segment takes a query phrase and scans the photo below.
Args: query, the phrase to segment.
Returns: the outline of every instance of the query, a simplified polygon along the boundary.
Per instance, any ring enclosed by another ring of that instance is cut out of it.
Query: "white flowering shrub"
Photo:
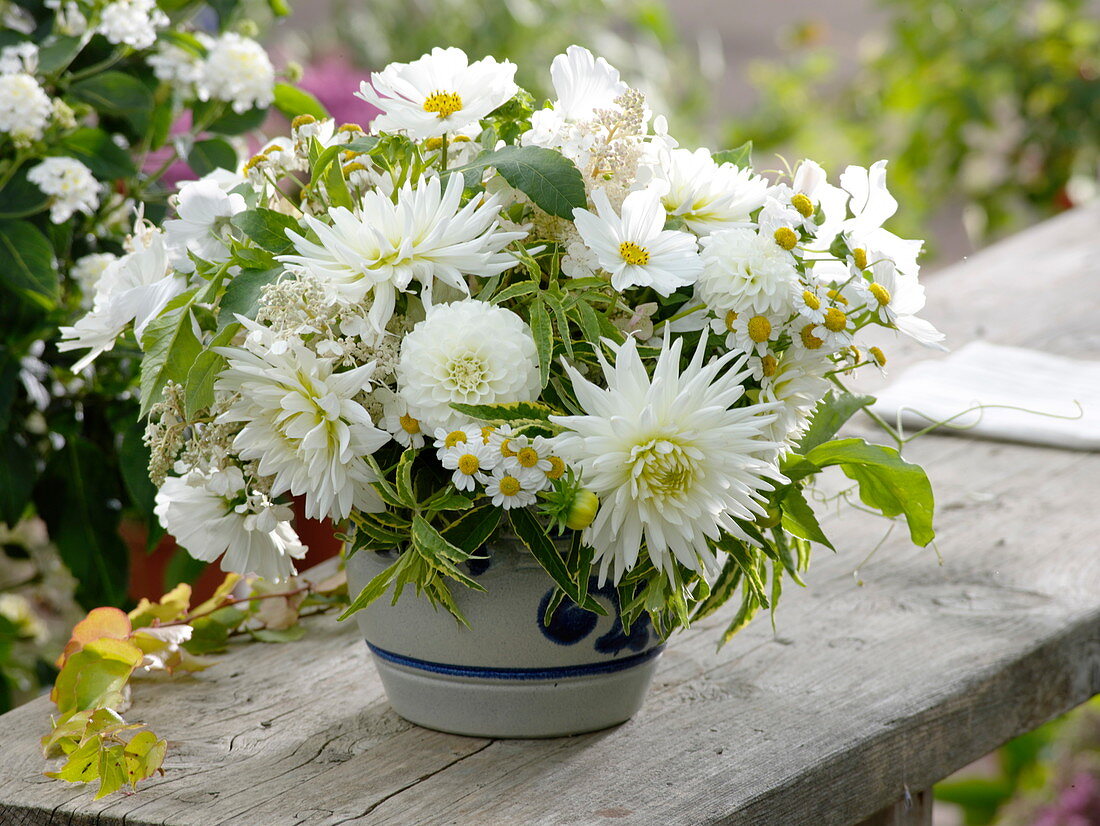
[[[405,584],[459,616],[451,587],[480,587],[462,567],[501,535],[516,536],[570,600],[597,612],[589,577],[616,585],[627,625],[646,611],[663,635],[735,597],[741,602],[727,637],[778,597],[784,576],[798,581],[814,543],[829,546],[804,492],[817,472],[837,465],[857,483],[863,504],[906,522],[917,545],[932,541],[932,493],[924,473],[890,448],[833,436],[849,415],[868,402],[843,390],[843,374],[886,364],[883,351],[858,344],[866,329],[880,326],[936,347],[941,335],[917,315],[924,304],[916,260],[921,243],[898,238],[882,226],[898,207],[885,186],[885,162],[844,171],[835,186],[812,160],[777,180],[752,171],[748,146],[725,152],[681,149],[665,124],[607,62],[575,46],[553,61],[554,100],[538,110],[513,81],[515,65],[439,49],[412,63],[391,65],[362,84],[360,96],[383,110],[371,129],[299,116],[289,138],[273,140],[235,175],[219,173],[182,186],[175,219],[145,234],[121,266],[128,271],[84,319],[65,332],[65,344],[101,359],[115,344],[102,330],[118,322],[142,349],[140,393],[159,517],[193,555],[233,571],[286,579],[303,551],[289,519],[288,496],[303,497],[307,514],[354,527],[348,553],[400,550],[395,562],[353,599],[348,613]]]
[[[79,580],[79,596],[84,605],[120,604],[126,598],[128,553],[117,529],[123,511],[156,525],[154,493],[146,475],[148,456],[136,418],[137,347],[113,345],[124,328],[139,336],[186,283],[155,225],[164,217],[175,179],[221,170],[230,176],[249,155],[247,140],[274,104],[294,115],[307,111],[322,114],[312,99],[278,78],[270,60],[254,38],[257,26],[230,1],[211,5],[193,0],[48,0],[44,3],[0,3],[0,383],[0,522],[12,527],[35,512],[44,519],[61,556]],[[180,221],[209,204],[192,198],[180,203]],[[219,248],[196,237],[195,254],[215,256]],[[61,328],[84,348],[60,342]],[[196,29],[194,20],[204,20],[210,31]]]

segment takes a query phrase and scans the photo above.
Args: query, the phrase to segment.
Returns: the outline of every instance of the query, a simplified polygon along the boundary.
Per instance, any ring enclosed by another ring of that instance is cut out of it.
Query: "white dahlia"
[[[287,492],[304,496],[307,517],[345,519],[353,508],[375,510],[381,505],[371,484],[375,477],[365,459],[390,440],[390,434],[376,427],[369,413],[357,397],[366,389],[375,366],[373,362],[344,372],[334,372],[334,360],[321,358],[301,344],[276,341],[266,329],[239,315],[238,319],[250,330],[247,348],[218,348],[229,364],[216,380],[216,391],[237,395],[229,408],[217,418],[218,422],[241,422],[244,426],[234,439],[234,447],[243,460],[258,460],[258,472],[273,477],[272,496]]]
[[[682,338],[665,345],[650,379],[632,338],[617,349],[614,367],[601,358],[607,389],[600,388],[567,366],[578,400],[586,415],[550,417],[567,431],[555,438],[555,452],[580,472],[584,485],[598,495],[602,504],[592,524],[584,530],[583,541],[594,549],[602,582],[610,570],[615,583],[638,562],[643,543],[654,566],[674,579],[673,560],[710,578],[722,567],[711,543],[725,533],[747,540],[736,519],[753,520],[763,512],[764,491],[781,477],[776,467],[759,457],[778,447],[763,436],[775,416],[768,404],[730,409],[743,397],[744,359],[734,362],[733,352],[705,364],[705,334],[686,369],[679,371]]]
[[[457,172],[449,177],[445,191],[438,178],[423,180],[415,190],[407,183],[398,193],[397,203],[379,192],[366,192],[356,213],[341,207],[330,210],[331,225],[307,215],[303,220],[317,238],[316,243],[293,231],[287,232],[298,254],[281,256],[279,260],[307,272],[327,286],[343,303],[358,304],[370,296],[369,323],[381,335],[394,310],[397,291],[407,291],[413,279],[421,283],[421,298],[430,306],[435,278],[462,293],[469,294],[464,275],[487,277],[500,273],[517,263],[512,255],[502,251],[510,242],[526,237],[526,232],[504,232],[496,221],[502,202],[498,195],[483,201],[475,199],[460,207],[464,179]]]
[[[476,137],[481,131],[479,121],[513,97],[519,89],[514,82],[516,66],[509,61],[498,62],[492,56],[470,63],[466,54],[456,47],[444,49],[437,47],[429,54],[409,63],[392,63],[379,72],[372,73],[370,83],[363,81],[357,96],[383,111],[373,122],[374,131],[404,132],[414,139],[427,139],[444,135]]]
[[[477,300],[470,299],[436,307],[403,339],[397,373],[399,391],[408,404],[408,411],[428,428],[452,430],[471,420],[450,407],[451,403],[488,404],[535,400],[539,392],[540,381],[536,348],[530,328],[518,315],[506,309]]]
[[[745,312],[782,314],[791,312],[800,287],[794,256],[780,246],[774,238],[746,228],[735,228],[715,232],[701,240],[703,269],[695,285],[696,295],[717,315],[721,316],[731,311],[739,314]]]
[[[222,554],[221,570],[244,574],[252,573],[270,580],[287,579],[296,573],[293,560],[302,558],[307,551],[291,525],[292,513],[289,507],[272,504],[266,497],[249,492],[239,468],[232,467],[209,474],[194,470],[183,477],[169,477],[156,493],[155,512],[162,526],[196,559],[213,563]]]
[[[664,190],[661,201],[669,215],[682,218],[689,228],[701,235],[743,224],[751,213],[763,205],[768,186],[767,181],[747,168],[743,169],[729,163],[717,164],[706,147],[693,151],[685,149],[675,149],[660,154],[657,178]]]
[[[694,283],[702,270],[695,237],[688,233],[664,229],[665,213],[657,194],[648,190],[639,190],[628,195],[623,202],[621,216],[616,214],[603,189],[596,189],[591,197],[597,212],[579,208],[573,210],[575,225],[586,245],[596,254],[601,268],[610,273],[612,286],[620,292],[632,287],[651,287],[661,295],[668,296],[677,289]]]

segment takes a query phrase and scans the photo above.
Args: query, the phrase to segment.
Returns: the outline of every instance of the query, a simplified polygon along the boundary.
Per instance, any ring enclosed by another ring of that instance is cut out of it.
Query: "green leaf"
[[[56,680],[53,696],[61,714],[103,707],[113,708],[119,705],[123,698],[123,688],[144,656],[137,646],[127,641],[109,638],[100,638],[85,644],[83,648],[67,658]]]
[[[110,116],[120,116],[128,119],[138,133],[144,133],[149,123],[149,117],[154,105],[154,98],[149,88],[132,74],[120,71],[106,71],[73,83],[69,88],[69,93],[79,100],[89,104],[101,113]]]
[[[467,185],[472,187],[486,167],[493,167],[510,185],[523,192],[539,207],[549,214],[571,220],[573,208],[586,208],[587,202],[583,178],[573,162],[554,150],[535,146],[505,146],[500,149],[482,154],[471,163],[457,170],[467,174]]]
[[[810,426],[794,449],[800,454],[805,454],[815,447],[833,438],[842,426],[858,411],[874,402],[874,397],[843,392],[839,395],[831,391],[817,405],[811,418]]]
[[[554,408],[539,402],[512,402],[506,403],[475,405],[452,403],[451,407],[457,411],[473,418],[497,425],[506,423],[538,421],[549,422],[549,416],[559,413]]]
[[[28,166],[18,170],[0,192],[0,219],[12,219],[26,217],[43,210],[48,206],[49,198],[33,183],[27,179]]]
[[[302,229],[298,222],[289,216],[266,208],[256,208],[239,213],[232,218],[233,225],[240,229],[255,243],[262,248],[274,254],[281,254],[291,250],[293,243],[286,234],[287,229],[301,234]]]
[[[0,521],[12,527],[19,522],[31,498],[36,476],[35,457],[33,451],[8,435],[0,441]]]
[[[281,266],[263,270],[245,269],[229,281],[220,302],[218,321],[219,328],[223,328],[235,322],[236,314],[254,320],[259,307],[259,301],[263,287],[276,281],[284,272]]]
[[[885,446],[869,444],[860,439],[847,439],[823,443],[809,452],[805,459],[820,467],[838,465],[847,476],[858,483],[862,502],[891,518],[904,514],[914,543],[920,546],[928,545],[935,537],[933,526],[934,500],[932,488],[923,469],[902,459],[897,450]]]
[[[344,620],[373,602],[384,594],[399,573],[409,566],[413,558],[411,554],[404,553],[394,563],[372,578],[340,616],[339,620]]]
[[[237,166],[237,157],[236,150],[225,140],[218,138],[212,138],[195,142],[187,157],[188,164],[196,175],[200,177],[204,176],[219,168],[230,170],[235,170]]]
[[[511,284],[491,297],[490,303],[496,304],[500,304],[511,299],[539,291],[539,285],[536,281],[526,280]]]
[[[70,782],[91,782],[99,777],[99,755],[102,744],[102,738],[97,735],[91,737],[69,754],[67,760],[58,771],[44,773],[49,777]]]
[[[693,621],[698,621],[714,613],[731,598],[742,578],[742,569],[734,558],[728,558],[718,578],[711,588],[708,596],[694,608]]]
[[[784,529],[798,537],[819,543],[831,549],[835,549],[824,534],[812,509],[799,488],[793,486],[788,489],[781,502],[782,518],[782,525]]]
[[[251,632],[251,636],[256,640],[267,643],[285,643],[299,640],[305,636],[306,630],[303,625],[297,624],[285,629],[272,629],[262,628]]]
[[[109,181],[131,177],[137,174],[137,169],[129,152],[115,144],[110,135],[104,130],[95,128],[80,128],[61,139],[60,146],[66,154],[85,164],[100,181]]]
[[[152,731],[143,731],[135,735],[125,747],[125,758],[127,779],[131,786],[136,788],[137,783],[152,776],[157,772],[161,765],[167,749],[167,740],[159,739]]]
[[[748,168],[751,164],[751,154],[753,145],[751,140],[734,149],[724,150],[713,153],[712,158],[717,164],[730,163],[741,168]]]
[[[264,108],[254,108],[239,114],[228,107],[224,113],[207,126],[206,131],[223,135],[234,136],[259,129],[267,115],[268,109]]]
[[[31,224],[23,221],[10,222],[0,222],[0,282],[16,293],[28,298],[46,309],[54,308],[60,297],[59,280],[55,267],[53,248],[46,236]]]
[[[416,514],[413,518],[410,533],[412,548],[435,568],[464,585],[479,591],[485,591],[484,587],[461,571],[456,565],[467,560],[470,554],[449,542],[422,516]]]
[[[403,452],[399,460],[395,475],[397,493],[399,498],[406,507],[414,508],[418,505],[412,482],[412,466],[416,458],[417,450],[410,447]]]
[[[124,745],[116,744],[101,749],[99,757],[99,776],[100,782],[94,799],[98,800],[117,791],[123,786],[127,778]]]
[[[291,120],[300,115],[310,115],[320,120],[331,117],[326,108],[315,96],[308,92],[284,82],[275,83],[274,92],[274,105],[284,115]]]
[[[247,618],[246,612],[228,605],[204,617],[199,617],[191,623],[193,630],[191,638],[182,645],[190,653],[196,655],[214,653],[224,650],[227,644],[230,632],[235,629]]]
[[[188,372],[203,348],[194,331],[191,310],[196,291],[192,289],[173,299],[162,313],[147,325],[142,337],[144,356],[142,360],[140,382],[141,416],[146,415],[151,405],[159,400],[163,389],[169,380],[182,384],[186,381]]]
[[[516,535],[532,554],[555,583],[579,606],[600,615],[606,615],[606,611],[591,595],[583,594],[578,584],[571,576],[564,560],[543,527],[529,510],[522,508],[513,508],[508,511],[509,518]]]
[[[494,533],[501,520],[502,510],[489,504],[468,512],[445,528],[442,532],[443,537],[449,542],[469,554],[475,554]]]
[[[38,73],[42,75],[49,75],[60,69],[69,65],[85,45],[84,38],[77,36],[52,36],[43,44],[38,53]]]
[[[351,141],[347,144],[340,148],[344,151],[349,151],[361,154],[368,154],[373,152],[379,145],[379,138],[375,136],[364,136]]]
[[[57,545],[62,559],[78,583],[77,598],[85,605],[118,605],[125,597],[128,578],[129,552],[118,533],[119,513],[111,501],[119,498],[118,475],[109,457],[93,442],[80,436],[70,436],[62,449],[54,453],[37,482],[34,497],[36,509],[46,522],[51,540]]]
[[[226,326],[212,339],[207,347],[198,355],[187,374],[185,389],[185,414],[190,421],[201,410],[214,404],[214,384],[217,377],[226,365],[226,358],[214,349],[228,345],[240,328],[240,324],[234,323]]]
[[[540,377],[540,388],[545,387],[549,379],[554,339],[550,318],[544,302],[539,298],[530,305],[530,324],[535,343],[539,361]]]

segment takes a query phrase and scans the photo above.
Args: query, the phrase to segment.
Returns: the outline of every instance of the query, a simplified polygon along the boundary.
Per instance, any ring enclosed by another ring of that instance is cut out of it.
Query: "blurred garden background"
[[[783,169],[810,155],[832,170],[889,157],[889,186],[905,207],[892,228],[902,236],[928,238],[923,266],[931,272],[997,239],[1097,196],[1100,165],[1100,3],[1075,0],[834,0],[827,4],[798,0],[767,4],[696,0],[309,0],[284,17],[283,0],[245,0],[250,17],[270,22],[262,34],[279,67],[302,65],[301,87],[315,94],[339,122],[368,122],[370,107],[352,96],[360,81],[389,62],[412,60],[435,46],[459,46],[476,58],[491,53],[520,63],[518,82],[541,100],[549,91],[549,74],[534,71],[574,42],[603,55],[673,120],[673,132],[717,149],[753,142],[757,168]],[[72,373],[73,358],[56,350],[57,329],[81,312],[80,287],[67,275],[57,306],[47,312],[0,291],[0,711],[30,698],[53,681],[52,664],[76,620],[95,605],[130,607],[141,597],[157,597],[179,582],[214,582],[219,578],[173,546],[156,524],[133,392],[133,353],[113,353],[91,376]],[[1100,825],[1100,707],[1094,705],[1025,737],[939,787],[938,824]],[[314,547],[313,562],[336,547],[320,525],[302,535]],[[235,0],[202,5],[212,29],[240,4]],[[177,180],[207,171],[180,163],[173,173]],[[14,5],[41,10],[49,4],[0,0],[0,12]]]

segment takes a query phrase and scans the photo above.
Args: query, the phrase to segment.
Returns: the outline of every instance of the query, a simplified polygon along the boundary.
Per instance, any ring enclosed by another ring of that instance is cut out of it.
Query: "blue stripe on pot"
[[[657,657],[664,650],[664,645],[659,645],[642,653],[603,662],[551,668],[505,668],[456,665],[432,662],[402,655],[378,647],[367,642],[368,647],[375,656],[397,665],[447,676],[516,681],[535,680],[556,680],[612,673],[637,667]]]

